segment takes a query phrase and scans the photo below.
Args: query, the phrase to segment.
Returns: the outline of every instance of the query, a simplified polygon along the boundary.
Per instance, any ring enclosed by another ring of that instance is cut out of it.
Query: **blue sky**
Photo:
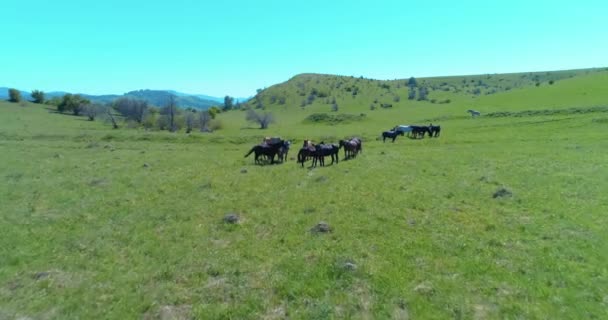
[[[608,66],[608,1],[431,1],[316,1],[227,0],[223,1],[150,1],[108,0],[91,2],[79,0],[33,1],[22,0],[3,3],[1,7],[0,84],[25,90],[37,89],[90,93],[122,93],[137,89],[172,89],[183,92],[215,95],[250,96],[257,90],[284,81],[299,73],[310,72],[359,76],[380,79],[449,75],[551,70]]]

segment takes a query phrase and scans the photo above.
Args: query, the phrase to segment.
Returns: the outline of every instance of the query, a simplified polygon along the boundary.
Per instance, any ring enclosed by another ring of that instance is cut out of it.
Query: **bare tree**
[[[176,98],[174,95],[170,95],[168,99],[167,104],[161,111],[160,113],[166,117],[169,131],[174,132],[178,130],[177,125],[175,119],[178,113],[178,111],[176,102]]]
[[[118,125],[115,117],[112,112],[112,108],[108,108],[110,107],[106,108],[106,113],[107,121],[108,119],[111,123],[113,127],[113,129],[118,129]]]
[[[195,125],[196,119],[196,113],[192,111],[187,111],[185,117],[186,133],[191,133],[192,130]]]
[[[146,101],[128,98],[124,97],[117,100],[114,104],[114,106],[118,112],[120,112],[123,116],[129,120],[135,121],[141,124],[145,118],[148,113],[149,109],[148,103]]]
[[[209,125],[212,119],[212,114],[208,111],[201,111],[199,114],[199,119],[198,123],[200,127],[200,131],[203,132],[209,132],[211,131],[209,127]]]
[[[247,112],[246,116],[246,120],[250,122],[254,122],[260,125],[260,129],[266,129],[270,123],[274,123],[275,122],[274,117],[271,112],[259,113],[255,112],[253,109],[249,109]]]
[[[96,117],[104,112],[104,107],[100,105],[96,104],[89,104],[84,108],[84,112],[83,113],[88,117],[89,121],[94,121]]]

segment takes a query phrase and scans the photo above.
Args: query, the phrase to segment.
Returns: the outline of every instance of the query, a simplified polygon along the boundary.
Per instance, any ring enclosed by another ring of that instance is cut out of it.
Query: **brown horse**
[[[350,158],[354,158],[358,153],[362,152],[362,143],[361,139],[357,138],[350,138],[352,139],[344,140],[340,140],[339,143],[339,147],[344,147],[345,160]]]

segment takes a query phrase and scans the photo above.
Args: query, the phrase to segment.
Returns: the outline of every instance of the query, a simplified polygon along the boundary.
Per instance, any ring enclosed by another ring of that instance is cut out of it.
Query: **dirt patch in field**
[[[192,309],[190,305],[181,305],[177,306],[171,305],[164,305],[153,311],[146,312],[142,318],[142,319],[147,320],[187,320],[192,319]]]

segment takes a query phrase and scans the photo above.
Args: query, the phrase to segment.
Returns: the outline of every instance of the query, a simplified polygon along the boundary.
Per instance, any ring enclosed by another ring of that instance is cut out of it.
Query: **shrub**
[[[366,115],[362,113],[358,115],[348,114],[340,114],[332,115],[325,113],[314,113],[305,118],[305,122],[322,123],[333,125],[341,123],[346,123],[354,121],[361,121],[365,119]]]
[[[19,90],[12,88],[11,87],[8,91],[9,95],[9,101],[12,102],[16,103],[21,101],[21,94]]]
[[[44,92],[39,90],[33,90],[31,93],[31,97],[35,100],[32,101],[35,103],[41,104],[44,103]]]

